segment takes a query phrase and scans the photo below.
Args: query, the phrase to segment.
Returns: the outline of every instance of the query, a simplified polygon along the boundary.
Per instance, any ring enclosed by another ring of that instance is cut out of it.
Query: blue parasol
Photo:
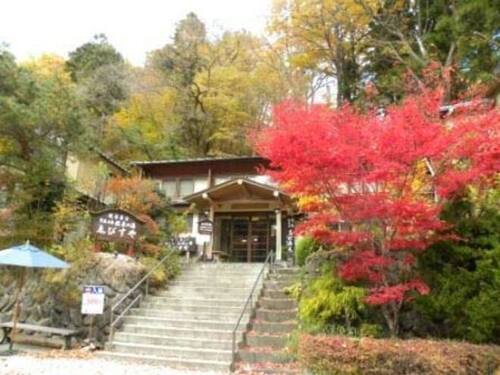
[[[0,251],[0,265],[19,267],[21,267],[22,271],[19,279],[18,280],[15,301],[16,299],[13,320],[13,327],[10,336],[9,352],[12,352],[12,347],[18,319],[20,312],[20,294],[25,282],[27,268],[57,268],[61,269],[70,268],[69,264],[51,255],[32,245],[27,241],[24,245],[16,246]]]
[[[70,268],[69,264],[51,255],[32,245],[28,241],[25,244],[0,251],[0,265],[6,265],[33,268]]]

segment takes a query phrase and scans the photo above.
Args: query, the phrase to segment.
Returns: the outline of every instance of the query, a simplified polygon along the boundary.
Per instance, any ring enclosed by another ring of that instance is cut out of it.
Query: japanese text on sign
[[[93,232],[97,238],[104,240],[113,241],[133,242],[136,241],[139,235],[139,230],[142,222],[137,218],[123,210],[110,210],[95,214],[94,213],[93,226]]]
[[[82,297],[81,313],[88,315],[98,315],[104,313],[104,302],[105,300],[104,287],[100,286],[84,286]]]
[[[96,232],[98,234],[110,236],[117,236],[121,238],[129,237],[131,239],[135,239],[137,235],[137,224],[131,220],[127,215],[113,213],[109,213],[104,217],[100,217],[98,220],[98,226]]]

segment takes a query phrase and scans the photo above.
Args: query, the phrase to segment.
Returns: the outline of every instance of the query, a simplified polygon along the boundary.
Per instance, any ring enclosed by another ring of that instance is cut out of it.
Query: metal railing
[[[254,295],[258,285],[264,274],[265,270],[269,263],[270,269],[274,261],[274,253],[270,252],[267,256],[261,269],[254,283],[251,291],[243,307],[236,324],[232,332],[232,366],[234,366],[237,351],[236,348],[237,343],[236,340],[237,332],[242,321],[243,317],[249,308],[253,309]]]
[[[172,250],[164,257],[133,287],[115,304],[114,304],[110,310],[110,325],[109,342],[111,342],[114,336],[115,327],[121,320],[124,316],[136,303],[149,294],[149,280],[152,274],[169,259],[176,253]],[[140,293],[124,308],[116,319],[114,319],[115,311],[135,292],[141,287],[145,282],[145,286],[144,295]]]

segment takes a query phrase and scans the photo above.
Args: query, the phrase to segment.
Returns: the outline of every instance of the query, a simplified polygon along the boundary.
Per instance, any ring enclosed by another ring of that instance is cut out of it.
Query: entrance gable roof
[[[186,202],[203,205],[210,201],[246,200],[248,201],[257,200],[264,200],[273,201],[280,200],[284,205],[288,205],[292,203],[292,200],[290,196],[274,186],[256,182],[247,178],[236,178],[225,182],[190,195],[183,198]]]

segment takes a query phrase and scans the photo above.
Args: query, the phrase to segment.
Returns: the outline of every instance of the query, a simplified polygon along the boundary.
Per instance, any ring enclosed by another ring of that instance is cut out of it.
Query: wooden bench
[[[212,253],[212,260],[217,261],[221,261],[226,260],[229,258],[229,254],[226,253],[226,252],[215,250],[213,250]]]
[[[79,333],[79,331],[75,330],[56,328],[50,327],[31,324],[19,323],[16,326],[16,330],[22,330],[26,331],[46,333],[61,336],[64,338],[64,342],[63,349],[65,350],[71,348],[71,339]],[[10,339],[9,335],[13,328],[13,322],[5,322],[0,324],[3,334],[0,338],[0,344],[4,343],[4,341],[9,341]]]

